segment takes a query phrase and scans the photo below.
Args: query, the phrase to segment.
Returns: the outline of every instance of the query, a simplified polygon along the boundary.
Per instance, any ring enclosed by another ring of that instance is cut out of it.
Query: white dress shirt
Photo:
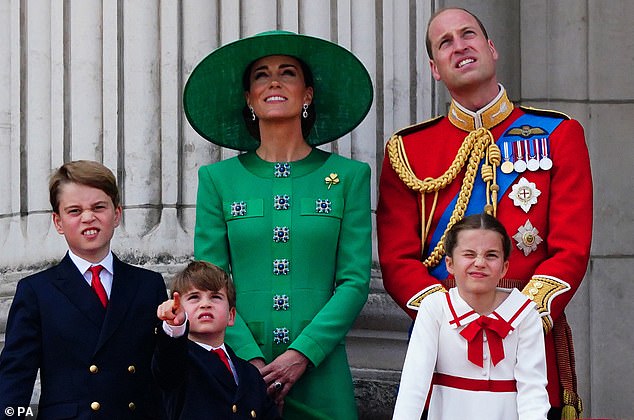
[[[92,273],[88,270],[93,266],[99,265],[103,266],[103,270],[100,271],[99,277],[109,299],[110,299],[113,282],[113,255],[111,250],[103,260],[98,263],[92,263],[83,259],[75,254],[70,249],[68,252],[70,258],[78,269],[80,273],[82,273],[88,285],[91,286],[92,280]]]

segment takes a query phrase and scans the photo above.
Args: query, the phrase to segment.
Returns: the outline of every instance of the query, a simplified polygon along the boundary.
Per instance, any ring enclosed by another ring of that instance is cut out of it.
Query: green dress
[[[309,367],[287,396],[283,414],[285,419],[314,418],[355,419],[357,415],[353,385],[345,348],[345,337],[368,297],[371,261],[370,170],[369,165],[316,149],[305,158],[291,163],[274,163],[263,161],[253,152],[200,168],[195,229],[195,258],[211,262],[231,272],[237,291],[237,313],[235,325],[227,329],[226,341],[239,357],[249,360],[260,356],[268,363],[289,348],[299,351],[310,360]]]

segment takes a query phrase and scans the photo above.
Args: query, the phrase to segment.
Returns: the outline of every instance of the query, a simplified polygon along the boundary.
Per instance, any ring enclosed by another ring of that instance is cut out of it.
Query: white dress
[[[512,289],[508,297],[487,317],[502,319],[510,324],[511,330],[502,341],[504,353],[503,359],[493,364],[486,331],[483,333],[482,368],[468,360],[468,340],[459,333],[480,316],[460,297],[456,288],[451,288],[448,293],[434,293],[424,299],[419,309],[404,363],[393,419],[411,420],[420,419],[433,378],[448,378],[450,387],[434,383],[429,408],[428,420],[446,419],[495,420],[545,420],[550,407],[548,399],[544,340],[541,320],[531,301],[516,289]]]

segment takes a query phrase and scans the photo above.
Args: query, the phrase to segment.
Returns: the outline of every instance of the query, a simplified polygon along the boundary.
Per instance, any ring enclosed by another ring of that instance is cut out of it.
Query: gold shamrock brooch
[[[337,174],[335,173],[330,173],[330,175],[326,177],[325,178],[325,182],[329,189],[334,185],[338,184],[340,181]]]

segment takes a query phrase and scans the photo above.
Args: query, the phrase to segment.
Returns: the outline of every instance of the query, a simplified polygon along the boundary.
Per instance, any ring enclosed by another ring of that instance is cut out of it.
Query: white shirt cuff
[[[183,324],[174,326],[170,325],[165,321],[162,322],[163,330],[169,337],[176,338],[181,337],[186,333],[187,319],[188,321],[187,313],[185,313],[185,320]]]

